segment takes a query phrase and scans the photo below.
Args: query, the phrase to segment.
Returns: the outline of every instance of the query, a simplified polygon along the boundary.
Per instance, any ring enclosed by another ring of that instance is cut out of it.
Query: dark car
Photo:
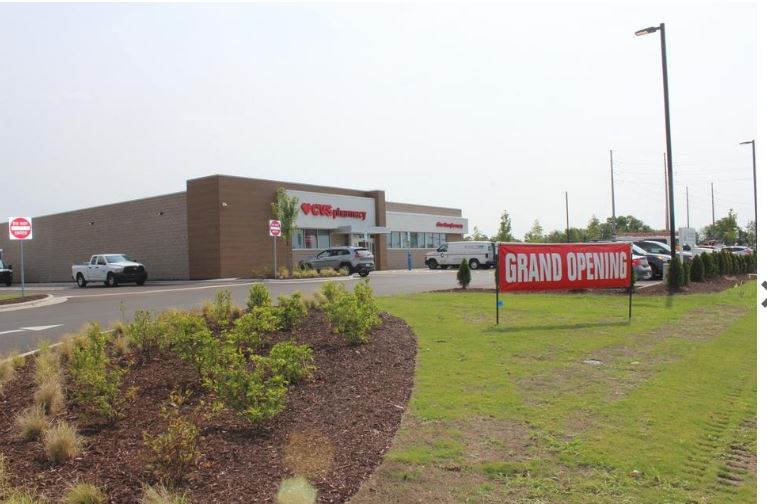
[[[357,273],[361,276],[367,276],[370,272],[375,270],[374,260],[374,256],[368,249],[360,247],[334,247],[320,252],[316,255],[299,261],[299,266],[303,268],[312,268],[318,270],[325,268],[332,268],[338,270],[344,268],[348,270],[350,274]]]
[[[671,260],[671,256],[664,250],[659,248],[654,246],[649,242],[635,242],[632,246],[634,255],[641,255],[646,257],[649,264],[652,269],[652,278],[657,279],[662,279],[663,275],[663,265]]]
[[[6,265],[1,258],[0,261],[0,282],[6,286],[11,286],[13,279],[13,273],[11,265]]]

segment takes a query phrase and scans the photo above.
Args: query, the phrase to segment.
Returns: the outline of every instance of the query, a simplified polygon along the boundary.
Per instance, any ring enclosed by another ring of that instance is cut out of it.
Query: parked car
[[[650,280],[653,276],[653,271],[648,262],[647,257],[643,255],[633,254],[632,257],[632,262],[635,280],[637,281],[644,280]]]
[[[726,246],[719,249],[722,251],[728,251],[734,255],[750,255],[754,252],[752,249],[746,246]]]
[[[338,270],[346,268],[350,274],[357,273],[363,277],[367,276],[370,272],[375,270],[374,255],[368,249],[360,247],[334,247],[320,252],[316,255],[299,261],[299,267],[320,270],[324,268],[332,268]]]
[[[657,279],[663,279],[663,265],[671,260],[671,256],[665,253],[660,253],[650,252],[641,247],[637,244],[633,242],[632,246],[633,254],[643,256],[645,257],[652,271],[652,278]]]
[[[72,277],[80,288],[85,288],[89,282],[103,282],[106,286],[113,287],[121,283],[134,282],[138,285],[143,285],[147,278],[147,273],[143,264],[134,261],[124,254],[99,254],[91,256],[90,262],[72,266]]]
[[[648,240],[643,240],[634,242],[639,247],[649,253],[660,254],[671,256],[671,247],[666,243]],[[695,254],[691,252],[682,250],[684,251],[679,252],[680,258],[683,262],[691,262]]]
[[[4,283],[6,287],[7,286],[11,286],[13,279],[13,273],[11,265],[6,265],[0,257],[0,283]]]
[[[458,267],[461,263],[463,259],[466,259],[470,268],[475,270],[480,267],[489,268],[495,266],[493,243],[488,241],[457,241],[444,243],[435,251],[428,252],[425,257],[425,263],[430,269],[454,267]]]

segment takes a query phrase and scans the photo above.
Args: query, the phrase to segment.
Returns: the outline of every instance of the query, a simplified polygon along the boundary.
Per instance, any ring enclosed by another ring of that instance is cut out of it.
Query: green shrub
[[[271,358],[272,372],[285,378],[289,384],[293,384],[307,378],[311,377],[316,368],[313,364],[313,350],[307,345],[298,345],[288,342],[282,342],[273,346],[270,352],[269,358]]]
[[[678,255],[675,255],[673,259],[671,260],[668,271],[669,278],[668,279],[668,284],[671,288],[675,289],[679,289],[683,287],[684,281],[684,272],[682,264]]]
[[[44,409],[39,406],[33,406],[26,409],[17,415],[14,422],[18,433],[21,438],[28,441],[39,439],[47,428],[49,424],[48,418]]]
[[[232,318],[236,315],[239,310],[232,302],[230,290],[217,291],[213,302],[206,302],[203,307],[203,315],[209,323],[221,329],[229,328]]]
[[[161,481],[172,484],[180,483],[189,470],[195,463],[199,455],[197,448],[199,443],[200,431],[196,425],[182,416],[180,408],[189,396],[172,391],[168,405],[163,406],[161,415],[167,423],[167,427],[165,431],[157,435],[144,433],[144,442],[153,451],[152,463],[155,473]]]
[[[73,458],[81,453],[82,439],[77,433],[75,427],[68,423],[63,421],[56,425],[47,429],[43,435],[43,444],[46,455],[50,461],[57,464]]]
[[[272,299],[269,291],[266,286],[260,283],[256,283],[251,286],[247,303],[247,309],[250,311],[257,307],[272,307]]]
[[[61,363],[59,354],[53,350],[48,342],[41,342],[38,348],[38,352],[35,361],[35,383],[39,385],[49,381],[57,381],[61,382],[63,379],[63,375],[61,367]]]
[[[334,291],[325,307],[325,311],[333,327],[334,332],[343,334],[351,344],[360,344],[368,342],[370,330],[380,324],[379,309],[373,297],[372,289],[369,284],[369,279],[356,285],[352,294],[342,288]]]
[[[11,490],[2,502],[4,504],[46,504],[46,501],[42,500],[35,496],[35,494],[26,492]]]
[[[143,352],[152,355],[168,347],[169,342],[159,317],[153,316],[149,311],[143,310],[139,310],[135,312],[133,321],[126,328],[126,333],[131,345]]]
[[[302,268],[297,268],[293,270],[292,278],[298,279],[309,278],[316,278],[320,276],[319,272],[313,268],[309,267],[300,267]]]
[[[204,385],[215,393],[220,406],[224,406],[232,409],[240,416],[253,423],[259,423],[278,414],[284,408],[287,389],[287,384],[285,378],[273,373],[270,359],[257,355],[250,356],[250,367],[241,354],[234,352],[227,364],[215,366],[203,381]]]
[[[466,289],[471,281],[471,271],[467,262],[466,259],[463,259],[458,269],[457,276],[457,280],[462,289]]]
[[[335,281],[324,282],[321,287],[320,292],[323,297],[323,302],[333,302],[337,297],[337,296],[345,294],[347,292],[345,288],[342,283]]]
[[[714,268],[712,256],[709,252],[705,252],[700,255],[703,264],[704,276],[706,280],[710,279],[714,277]]]
[[[249,312],[236,319],[231,330],[226,333],[226,337],[229,342],[238,346],[242,346],[253,348],[260,346],[262,342],[262,336],[267,333],[275,331],[279,328],[280,322],[277,316],[277,310],[271,306],[256,306]]]
[[[143,490],[143,494],[140,500],[140,504],[188,504],[189,502],[185,494],[174,492],[163,485],[158,485],[154,487],[145,485]]]
[[[307,309],[303,301],[303,297],[301,292],[295,292],[289,296],[278,296],[277,315],[280,328],[284,330],[289,330],[296,326],[307,314]]]
[[[719,268],[719,257],[720,253],[716,251],[712,252],[712,276],[715,277],[722,275],[723,273]]]
[[[70,486],[62,500],[62,504],[105,504],[107,501],[107,497],[104,493],[98,486],[88,483],[81,482]]]
[[[0,397],[3,393],[4,387],[12,381],[16,375],[16,366],[14,358],[10,356],[4,356],[0,355]]]
[[[690,277],[691,282],[702,282],[705,280],[704,275],[704,266],[703,261],[700,255],[696,255],[693,259],[691,264]]]
[[[732,269],[728,267],[728,253],[723,251],[719,253],[715,253],[714,258],[716,261],[716,267],[719,274],[722,275],[730,274]]]
[[[683,261],[682,263],[684,276],[683,277],[683,285],[686,286],[690,283],[691,271],[691,262],[689,261],[685,262]]]
[[[124,401],[120,388],[125,370],[118,367],[112,367],[106,352],[106,346],[109,339],[108,335],[101,333],[98,324],[92,324],[86,333],[87,338],[84,342],[73,349],[72,359],[69,363],[69,371],[73,386],[73,395],[76,402],[82,406],[88,416],[101,418],[110,424],[119,417],[119,408]]]

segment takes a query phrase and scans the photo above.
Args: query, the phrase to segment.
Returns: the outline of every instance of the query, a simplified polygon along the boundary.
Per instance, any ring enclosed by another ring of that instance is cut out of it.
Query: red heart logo
[[[310,213],[312,205],[309,203],[303,203],[301,206],[302,211],[307,215]]]

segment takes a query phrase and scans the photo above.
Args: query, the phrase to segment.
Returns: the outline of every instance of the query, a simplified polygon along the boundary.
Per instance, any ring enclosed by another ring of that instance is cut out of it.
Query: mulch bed
[[[401,320],[383,313],[383,324],[374,330],[367,345],[349,346],[341,336],[332,334],[327,320],[319,312],[313,311],[292,334],[282,333],[270,335],[270,343],[290,338],[313,347],[317,369],[314,379],[291,387],[286,408],[279,415],[257,427],[226,413],[211,420],[199,414],[195,421],[202,429],[201,456],[182,487],[194,503],[272,503],[281,481],[300,471],[308,476],[319,492],[318,503],[339,503],[348,500],[378,465],[390,445],[410,396],[416,355],[416,341],[411,329]],[[114,503],[135,503],[144,482],[154,483],[154,478],[147,466],[151,454],[143,440],[143,432],[157,434],[165,428],[159,409],[175,387],[191,390],[190,406],[207,397],[200,385],[197,372],[169,351],[145,363],[138,355],[124,381],[125,387],[137,386],[139,391],[135,400],[124,408],[124,416],[112,427],[92,428],[80,422],[80,433],[86,437],[86,448],[80,458],[56,467],[46,461],[40,442],[25,442],[14,435],[14,416],[30,404],[34,392],[33,367],[29,362],[6,388],[5,396],[0,399],[0,449],[10,466],[12,486],[36,491],[50,499],[59,499],[68,484],[79,479],[100,484]],[[77,421],[78,411],[71,405],[66,418]]]
[[[753,278],[746,274],[740,275],[724,276],[704,282],[692,282],[687,286],[679,290],[673,289],[662,283],[646,287],[637,288],[633,295],[680,295],[719,292],[733,287]],[[553,290],[515,292],[503,292],[502,295],[559,294],[579,294],[586,293],[606,295],[626,295],[626,289],[583,289],[569,291]],[[453,288],[444,290],[438,290],[432,292],[470,292],[495,293],[495,289],[489,288]]]
[[[31,295],[22,297],[18,297],[5,299],[0,299],[0,306],[4,305],[8,305],[21,303],[43,299],[47,297],[47,294],[38,294],[36,295]]]

